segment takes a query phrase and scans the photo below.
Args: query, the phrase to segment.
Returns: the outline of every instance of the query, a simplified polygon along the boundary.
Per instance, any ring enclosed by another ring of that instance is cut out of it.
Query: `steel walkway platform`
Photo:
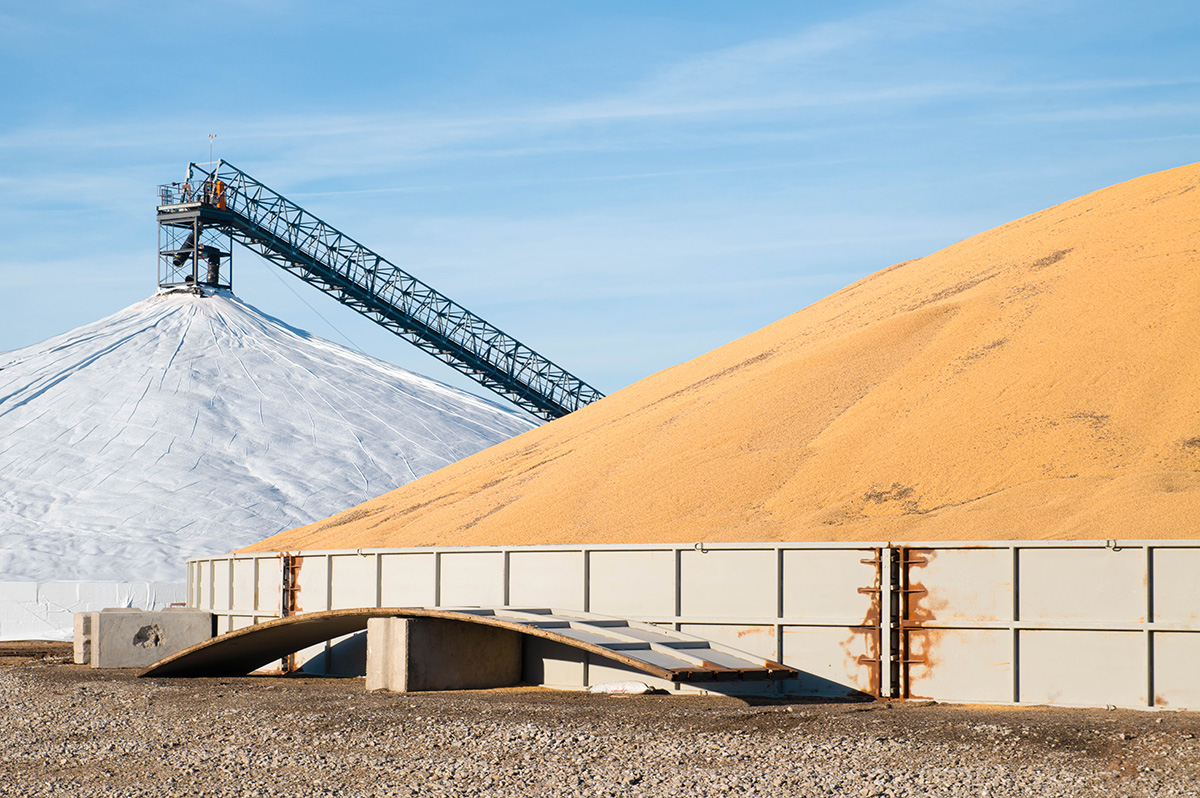
[[[718,643],[657,625],[572,610],[492,608],[359,608],[307,613],[281,618],[235,630],[167,657],[139,673],[142,677],[189,677],[246,675],[288,655],[324,641],[366,629],[369,618],[433,618],[498,627],[566,645],[611,660],[650,675],[674,682],[773,680],[797,678],[797,670]]]

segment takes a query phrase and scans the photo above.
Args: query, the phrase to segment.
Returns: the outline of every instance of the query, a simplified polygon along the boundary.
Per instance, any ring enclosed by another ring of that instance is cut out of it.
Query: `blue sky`
[[[208,161],[210,133],[222,156],[607,393],[750,332],[873,272],[1080,194],[1147,173],[1200,160],[1200,4],[1189,2],[662,2],[374,2],[0,2],[0,351],[24,346],[112,313],[153,293],[156,276],[155,186],[181,178],[189,161]],[[235,293],[273,316],[411,369],[469,388],[454,372],[246,251],[235,253]]]

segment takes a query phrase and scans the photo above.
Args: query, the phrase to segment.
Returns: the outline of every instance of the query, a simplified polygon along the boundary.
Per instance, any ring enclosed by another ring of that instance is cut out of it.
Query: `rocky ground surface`
[[[129,671],[99,671],[71,664],[64,644],[18,645],[0,643],[0,795],[145,796],[536,796],[1101,796],[1200,796],[1200,713],[978,707],[906,703],[750,703],[728,698],[671,695],[605,696],[526,689],[430,694],[365,693],[362,680],[275,678],[139,680]]]

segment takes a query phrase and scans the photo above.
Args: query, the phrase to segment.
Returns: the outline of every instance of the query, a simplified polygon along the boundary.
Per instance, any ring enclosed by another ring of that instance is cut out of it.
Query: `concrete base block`
[[[90,613],[79,613],[76,617],[75,657],[78,663],[83,656],[95,668],[144,668],[167,656],[214,637],[214,622],[212,612],[188,608],[170,608],[159,611],[117,608]]]
[[[367,621],[367,689],[401,692],[489,688],[511,686],[520,682],[522,667],[522,634],[490,626],[439,619],[374,618]]]
[[[79,612],[74,614],[74,622],[73,651],[75,664],[89,664],[91,660],[92,634],[95,612]]]

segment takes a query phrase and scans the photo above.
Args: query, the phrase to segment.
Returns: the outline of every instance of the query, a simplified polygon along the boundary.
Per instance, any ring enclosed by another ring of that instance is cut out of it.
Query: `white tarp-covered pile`
[[[69,611],[110,606],[162,606],[182,599],[183,561],[188,557],[224,553],[281,530],[317,520],[394,488],[534,426],[530,419],[458,390],[312,336],[258,312],[225,291],[203,297],[188,293],[160,294],[95,323],[0,357],[0,639],[59,636],[70,628]]]
[[[69,640],[72,635],[74,613],[98,609],[135,607],[157,611],[186,601],[185,586],[181,583],[113,582],[72,581],[58,582],[32,582],[10,581],[0,583],[0,640],[25,639],[48,639]]]

